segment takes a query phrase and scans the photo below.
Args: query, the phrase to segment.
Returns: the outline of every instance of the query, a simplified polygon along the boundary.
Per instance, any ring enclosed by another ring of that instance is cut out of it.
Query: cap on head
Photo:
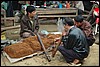
[[[34,6],[27,6],[26,11],[27,12],[31,13],[32,12],[36,10]]]

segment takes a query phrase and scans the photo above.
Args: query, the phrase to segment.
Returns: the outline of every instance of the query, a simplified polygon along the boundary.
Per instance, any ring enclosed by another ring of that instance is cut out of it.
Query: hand
[[[36,30],[34,30],[35,35],[38,31]]]
[[[57,45],[58,44],[61,42],[61,38],[55,38],[54,41]]]
[[[62,36],[65,36],[66,34],[66,32],[64,30],[62,33]]]

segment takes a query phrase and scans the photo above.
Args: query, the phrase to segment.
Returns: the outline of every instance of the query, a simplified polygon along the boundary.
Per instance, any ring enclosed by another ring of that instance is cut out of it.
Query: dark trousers
[[[76,52],[72,51],[74,50],[69,50],[65,48],[63,47],[65,46],[59,46],[58,49],[60,52],[64,57],[67,63],[73,62],[75,59],[79,59],[79,57]]]
[[[79,9],[78,10],[78,15],[83,15],[83,10]]]

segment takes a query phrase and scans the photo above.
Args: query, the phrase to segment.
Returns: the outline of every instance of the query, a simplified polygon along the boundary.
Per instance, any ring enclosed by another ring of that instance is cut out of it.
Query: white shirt
[[[76,8],[80,9],[84,11],[84,6],[82,1],[77,1]]]

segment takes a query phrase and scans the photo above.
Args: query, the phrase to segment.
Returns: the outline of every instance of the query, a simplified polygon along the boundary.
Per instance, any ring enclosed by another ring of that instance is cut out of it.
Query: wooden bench
[[[57,20],[56,23],[59,22],[60,19],[61,21],[62,17],[68,17],[73,18],[78,15],[78,10],[75,8],[60,8],[62,9],[58,8],[45,8],[47,9],[43,8],[37,8],[36,11],[38,15],[39,19],[44,18],[48,18],[47,21],[48,19],[51,20],[49,19],[53,20],[53,19]],[[52,24],[53,23],[54,24],[56,22],[50,22],[52,21],[48,22],[45,22],[45,23],[42,21],[40,21],[41,25],[43,22],[43,24],[47,23],[48,24]],[[42,22],[42,23],[41,24],[41,22]]]
[[[3,17],[1,17],[1,21],[5,21],[3,22],[5,26],[6,23],[7,25],[7,20],[9,20],[13,22],[13,26],[15,26],[15,24],[14,23],[16,18],[14,17],[6,17],[6,11],[3,9],[1,9],[1,12]]]
[[[74,8],[60,8],[62,9],[57,8],[45,9],[43,8],[40,8],[36,9],[36,10],[38,14],[38,17],[41,18],[55,18],[68,17],[73,18],[77,16],[78,14],[78,9]],[[88,15],[84,14],[86,15],[83,15],[84,18],[87,18]]]
[[[45,9],[41,8],[43,9],[39,8],[41,9],[36,9],[37,13],[38,13],[38,17],[41,18],[51,18],[55,17],[59,18],[64,17],[76,17],[78,14],[78,10],[75,8],[71,8],[69,9],[65,8],[59,9],[59,8]],[[13,27],[9,27],[1,28],[1,30],[6,30],[16,28],[20,28],[20,26],[11,26]],[[82,15],[86,17],[88,16],[86,15]],[[14,18],[13,17],[13,19],[14,19]]]
[[[75,8],[69,8],[71,9],[64,8],[58,9],[60,8],[52,8],[50,9],[38,9],[36,10],[38,14],[39,19],[40,18],[46,17],[50,18],[48,17],[59,17],[57,18],[62,17],[74,17],[78,15],[78,10]]]

